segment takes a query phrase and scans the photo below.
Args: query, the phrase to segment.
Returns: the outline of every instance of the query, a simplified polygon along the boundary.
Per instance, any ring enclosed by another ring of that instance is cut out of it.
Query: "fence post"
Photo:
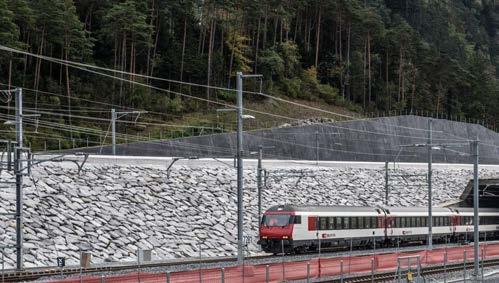
[[[221,283],[225,283],[225,269],[223,268],[221,268]]]
[[[285,240],[281,240],[282,254],[282,278],[284,282],[285,280],[285,266],[284,259],[285,255],[284,250],[284,243],[283,241]]]
[[[310,283],[310,262],[307,262],[307,277],[306,282],[309,283]]]
[[[167,272],[166,275],[166,283],[170,283],[171,279],[170,281],[170,272]]]
[[[444,257],[444,283],[448,282],[447,281],[447,250],[445,250]]]
[[[269,283],[269,265],[266,265],[265,268],[265,279],[266,277],[265,282],[268,283]]]
[[[100,281],[101,283],[105,283],[105,275],[101,275],[101,280]]]
[[[464,254],[463,269],[463,282],[466,283],[466,272],[467,274],[466,269],[467,253],[465,249]]]
[[[343,260],[341,260],[340,263],[340,283],[343,283],[344,278],[343,271]]]
[[[371,261],[371,281],[372,283],[376,282],[374,280],[374,258],[372,258]]]

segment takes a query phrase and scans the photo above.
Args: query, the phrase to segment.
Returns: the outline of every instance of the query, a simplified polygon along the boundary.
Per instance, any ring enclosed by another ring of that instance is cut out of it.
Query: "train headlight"
[[[283,236],[283,239],[288,239],[288,236]]]
[[[267,236],[262,236],[263,239],[267,239]]]

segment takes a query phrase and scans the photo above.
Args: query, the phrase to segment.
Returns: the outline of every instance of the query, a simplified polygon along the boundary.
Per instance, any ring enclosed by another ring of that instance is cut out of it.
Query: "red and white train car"
[[[282,253],[303,252],[309,250],[316,250],[320,247],[330,247],[351,245],[360,246],[372,245],[376,243],[387,245],[403,242],[426,241],[428,236],[428,208],[396,207],[358,207],[336,206],[306,206],[280,205],[272,207],[264,213],[260,227],[260,236],[259,243],[264,251],[274,253]],[[432,230],[434,242],[442,242],[462,240],[472,240],[473,224],[473,209],[467,208],[433,208],[432,213]],[[484,208],[479,210],[481,238],[497,238],[499,234],[499,209]]]

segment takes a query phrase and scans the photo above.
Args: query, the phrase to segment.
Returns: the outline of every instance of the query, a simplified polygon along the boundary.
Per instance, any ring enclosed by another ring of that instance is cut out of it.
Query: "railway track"
[[[342,280],[338,278],[334,279],[329,279],[318,281],[320,282],[343,283],[358,283],[373,282],[381,282],[392,281],[396,280],[396,276],[394,271],[390,272],[377,273],[373,276],[369,274],[358,276],[345,278]],[[442,266],[430,266],[421,268],[421,275],[425,276],[437,274],[449,273],[458,271],[462,271],[464,268],[463,263],[458,263],[454,264],[448,264],[446,267]],[[484,267],[499,266],[499,259],[493,259],[482,262]],[[466,270],[473,269],[473,263],[469,262],[466,266]]]

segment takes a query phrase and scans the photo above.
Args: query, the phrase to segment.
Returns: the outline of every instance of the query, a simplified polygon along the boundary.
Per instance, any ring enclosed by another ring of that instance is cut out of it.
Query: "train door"
[[[385,228],[386,226],[385,232],[385,236],[387,236],[388,237],[393,235],[394,219],[394,217],[388,216],[386,216],[385,219]]]

